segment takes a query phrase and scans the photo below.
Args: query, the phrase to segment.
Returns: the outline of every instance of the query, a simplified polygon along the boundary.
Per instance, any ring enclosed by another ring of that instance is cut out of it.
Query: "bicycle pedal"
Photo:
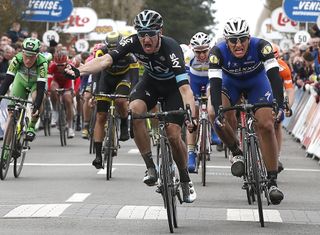
[[[158,193],[162,194],[162,186],[158,186],[156,190],[154,190]]]

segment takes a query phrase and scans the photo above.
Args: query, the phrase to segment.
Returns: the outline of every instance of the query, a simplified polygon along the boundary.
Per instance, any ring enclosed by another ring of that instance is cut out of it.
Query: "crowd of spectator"
[[[314,33],[308,44],[295,45],[288,51],[280,51],[280,55],[287,63],[290,67],[292,72],[293,81],[299,89],[300,88],[305,89],[306,84],[313,86],[318,93],[317,102],[319,102],[320,92],[320,30],[319,35]],[[38,32],[30,32],[21,29],[21,24],[15,21],[7,32],[0,34],[0,82],[4,77],[10,61],[16,53],[22,50],[22,42],[26,37],[39,38]],[[64,46],[54,41],[50,41],[50,46],[46,46],[43,42],[41,52],[45,53],[49,52],[53,55],[56,50]],[[74,58],[77,53],[73,46],[67,49],[71,58]]]

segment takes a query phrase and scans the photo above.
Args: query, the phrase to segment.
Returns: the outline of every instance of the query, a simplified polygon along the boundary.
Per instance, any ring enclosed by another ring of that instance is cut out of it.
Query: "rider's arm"
[[[284,99],[283,92],[283,83],[281,77],[280,79],[279,70],[279,65],[276,59],[275,59],[271,44],[265,40],[261,39],[259,43],[258,50],[262,62],[263,62],[267,75],[268,78],[270,82],[273,94],[276,100],[279,107],[279,108],[283,108],[283,103]]]
[[[210,83],[210,92],[211,104],[213,105],[215,113],[217,116],[219,107],[222,103],[221,95],[222,89],[222,58],[221,53],[218,47],[213,47],[210,53],[209,58],[209,68],[208,75]]]
[[[34,104],[34,109],[32,110],[36,111],[34,110],[39,110],[40,107],[44,96],[45,90],[45,88],[46,82],[42,81],[37,81],[37,89],[36,91],[37,93]]]
[[[98,72],[112,65],[113,61],[112,57],[108,54],[103,55],[103,56],[95,58],[88,62],[82,65],[78,68],[80,73],[80,75],[93,74]]]
[[[2,83],[1,82],[0,91],[0,95],[5,95],[9,88],[11,84],[14,80],[14,75],[8,74],[6,74],[6,76]]]
[[[14,80],[15,76],[16,75],[18,70],[20,67],[20,62],[22,59],[22,54],[20,53],[18,53],[11,61],[8,67],[7,72],[5,76],[5,78],[1,84],[0,89],[0,95],[5,95],[7,92],[10,86]]]

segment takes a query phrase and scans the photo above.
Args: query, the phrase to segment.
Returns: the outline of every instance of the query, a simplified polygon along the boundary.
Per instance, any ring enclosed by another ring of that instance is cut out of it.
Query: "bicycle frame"
[[[180,183],[176,176],[175,163],[174,164],[171,148],[166,132],[166,125],[167,127],[166,117],[169,115],[188,115],[188,120],[191,120],[191,113],[190,108],[191,107],[187,106],[187,111],[182,110],[168,111],[162,112],[162,105],[159,106],[159,112],[153,113],[149,113],[141,115],[132,115],[130,110],[129,113],[129,120],[138,119],[154,118],[158,119],[159,140],[157,143],[157,154],[156,165],[158,177],[158,189],[155,191],[161,194],[163,198],[164,206],[167,212],[167,216],[170,232],[173,233],[173,228],[177,226],[177,219],[176,196],[182,204],[182,200],[179,189]]]
[[[253,105],[245,103],[243,104],[237,105],[230,107],[225,108],[221,107],[219,109],[219,116],[221,117],[225,111],[238,110],[241,112],[241,124],[240,129],[241,143],[244,156],[245,160],[245,165],[244,184],[242,188],[246,190],[248,203],[251,204],[251,200],[255,202],[255,197],[257,198],[258,206],[259,218],[261,227],[264,227],[264,221],[262,203],[261,194],[264,193],[265,197],[269,206],[270,202],[268,191],[268,186],[267,171],[260,153],[259,145],[257,136],[254,127],[255,120],[254,113],[257,108],[266,107],[276,107],[276,103],[266,103]]]
[[[197,143],[198,148],[197,169],[197,173],[201,162],[202,182],[203,186],[207,185],[206,184],[206,164],[207,158],[209,158],[211,151],[210,138],[211,130],[211,126],[208,118],[207,101],[208,100],[206,95],[205,94],[198,98],[199,104],[200,102],[199,109],[199,123],[197,139],[196,143]]]
[[[99,94],[97,95],[96,96],[97,100],[103,100],[109,102],[110,104],[107,115],[107,125],[105,125],[105,137],[103,146],[104,150],[103,166],[107,165],[106,166],[106,180],[110,180],[112,176],[112,171],[113,157],[117,155],[117,152],[120,146],[119,144],[118,135],[118,119],[116,113],[115,99],[122,98],[128,99],[128,95],[112,94]]]

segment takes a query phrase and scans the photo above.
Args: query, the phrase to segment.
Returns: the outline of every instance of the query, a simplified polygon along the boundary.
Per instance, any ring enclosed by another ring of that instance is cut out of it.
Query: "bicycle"
[[[98,100],[103,100],[109,102],[110,104],[107,115],[107,123],[105,126],[105,132],[106,134],[103,142],[103,151],[104,155],[103,159],[102,166],[106,166],[106,180],[110,180],[112,176],[112,171],[113,157],[118,155],[117,154],[118,150],[120,147],[118,139],[119,133],[119,119],[117,115],[116,116],[116,111],[115,100],[120,98],[124,99],[128,99],[129,97],[128,95],[112,94],[96,94],[95,97]]]
[[[243,177],[244,183],[242,189],[246,189],[247,199],[249,204],[257,199],[258,206],[259,220],[262,228],[264,226],[264,221],[262,199],[261,194],[263,193],[266,199],[268,205],[270,205],[270,200],[268,192],[268,186],[267,171],[263,159],[262,159],[259,147],[258,139],[254,129],[254,123],[257,121],[254,117],[254,113],[256,109],[265,107],[269,107],[277,109],[276,103],[275,102],[271,103],[259,103],[254,105],[246,103],[241,104],[230,107],[223,108],[221,105],[219,108],[219,117],[223,119],[223,113],[228,111],[235,110],[240,111],[241,122],[240,123],[240,145],[242,148],[244,158],[245,168],[245,173]]]
[[[26,104],[33,104],[30,101],[15,97],[4,96],[0,96],[1,99],[7,99],[13,101],[14,103],[13,107],[8,107],[9,112],[12,112],[12,116],[9,118],[4,138],[3,143],[1,154],[0,165],[0,176],[1,180],[5,180],[12,159],[14,163],[13,172],[15,177],[18,178],[22,170],[27,151],[30,149],[28,142],[25,138],[26,133],[26,129],[29,123],[29,119],[26,115]]]
[[[199,101],[199,119],[198,123],[199,123],[197,139],[196,143],[197,143],[198,148],[197,169],[197,173],[200,166],[201,164],[201,173],[202,185],[205,186],[206,184],[206,161],[210,158],[211,148],[210,140],[211,138],[211,125],[209,121],[207,106],[207,103],[208,99],[205,93],[205,88],[203,92],[203,89],[200,97],[196,97],[196,100]]]
[[[67,144],[66,140],[67,138],[68,127],[66,119],[66,110],[63,98],[64,93],[68,91],[72,91],[72,88],[67,89],[63,88],[57,88],[56,90],[59,98],[58,101],[57,107],[58,115],[58,123],[57,121],[58,126],[61,146],[66,146]]]
[[[51,103],[50,99],[48,95],[48,93],[46,93],[43,103],[43,111],[40,116],[41,122],[42,122],[45,136],[50,136],[51,134],[51,128],[52,112]]]
[[[167,216],[170,232],[173,233],[173,228],[178,228],[177,213],[177,198],[182,205],[182,200],[179,188],[180,184],[179,180],[176,175],[176,168],[173,159],[171,148],[167,137],[165,128],[167,124],[166,118],[173,115],[175,116],[188,115],[188,120],[191,120],[191,115],[190,108],[188,105],[187,110],[162,111],[162,108],[160,108],[159,112],[153,113],[148,113],[141,115],[132,114],[131,110],[129,110],[130,130],[132,130],[132,121],[135,119],[142,119],[153,118],[158,119],[159,140],[156,147],[157,149],[156,166],[158,177],[158,184],[156,192],[161,193],[164,203],[164,207],[167,212]]]

